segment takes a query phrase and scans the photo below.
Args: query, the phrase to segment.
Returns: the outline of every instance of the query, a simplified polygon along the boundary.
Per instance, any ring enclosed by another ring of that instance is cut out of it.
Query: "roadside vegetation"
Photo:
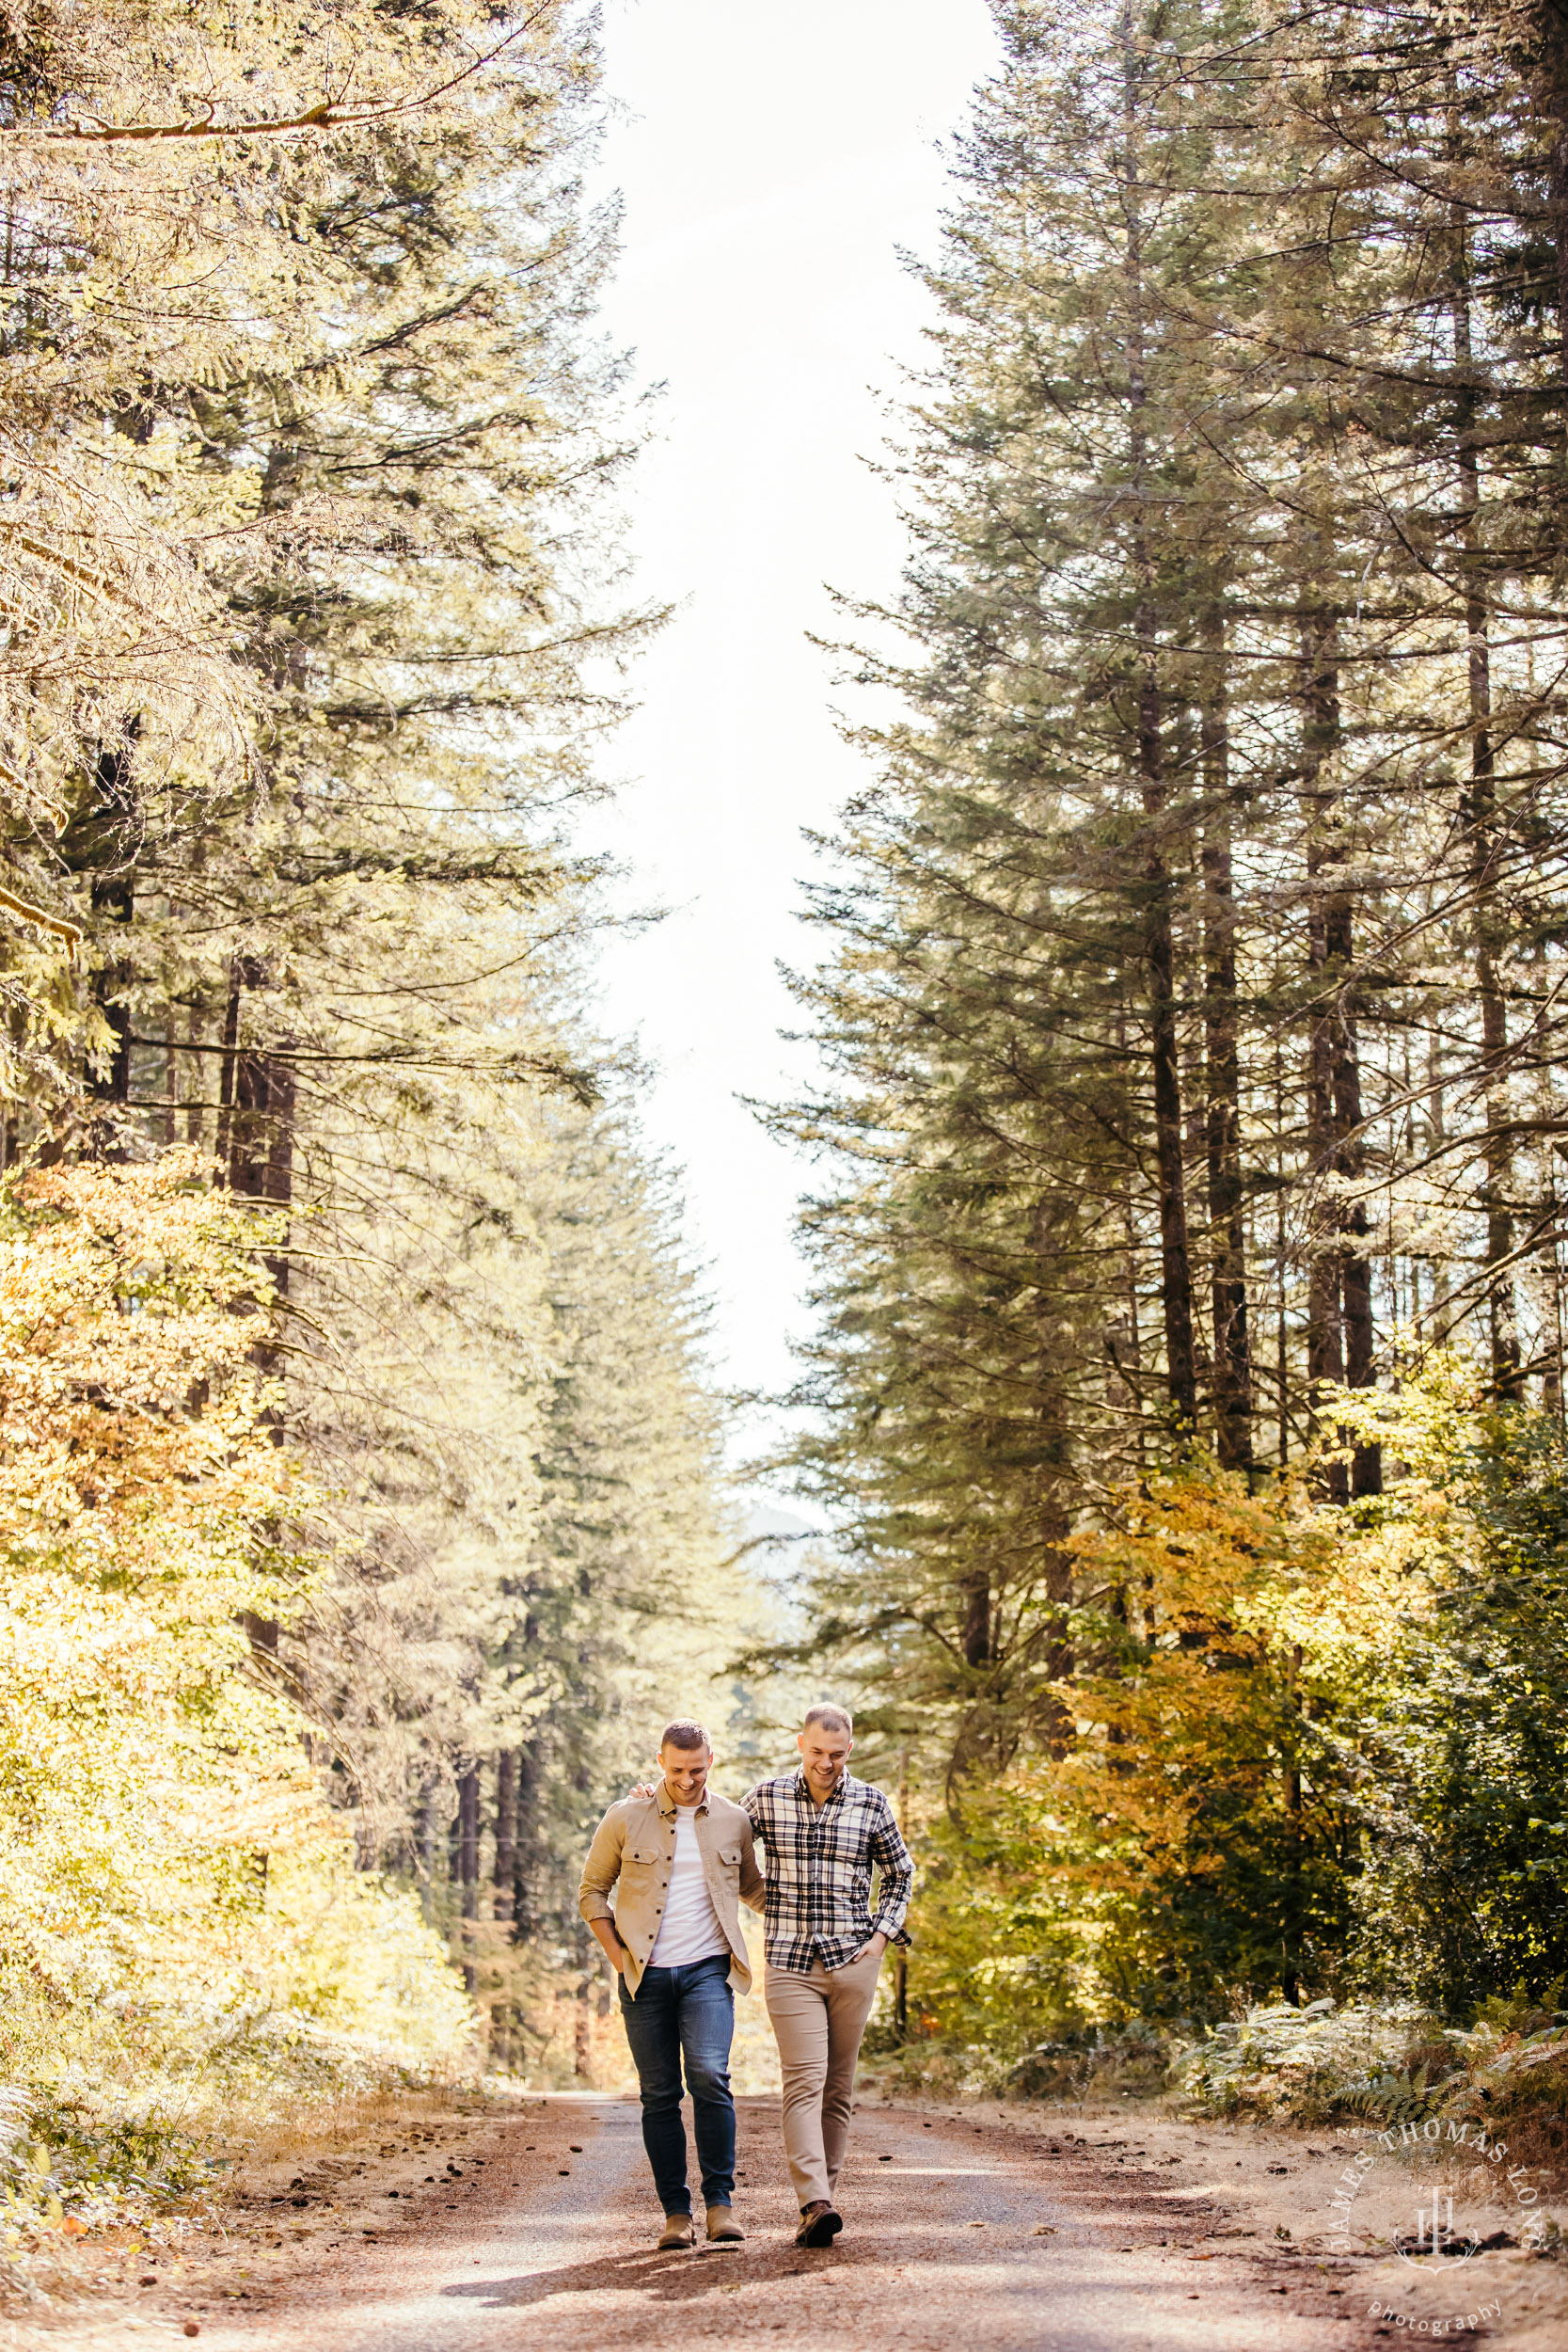
[[[824,1057],[821,1086],[774,1117],[819,1163],[802,1223],[820,1310],[796,1399],[806,1411],[790,1467],[835,1531],[812,1578],[810,1659],[854,1689],[870,1767],[898,1786],[923,1858],[918,1943],[883,2030],[901,2065],[998,2084],[1064,2050],[1179,2053],[1236,2028],[1271,2081],[1259,2015],[1373,2016],[1400,2080],[1447,2078],[1495,2014],[1560,2027],[1568,1966],[1568,1447],[1564,1439],[1560,869],[1568,838],[1561,630],[1568,60],[1558,13],[1513,0],[1470,8],[1008,2],[996,9],[1004,55],[955,148],[942,249],[923,267],[933,337],[895,427],[910,559],[886,610],[845,609],[850,663],[886,696],[858,738],[867,767],[813,898],[820,959],[796,984]],[[1507,2078],[1561,2134],[1562,2072],[1533,2056]]]
[[[71,2238],[211,2204],[239,2153],[284,2130],[341,2132],[387,2100],[455,2097],[485,2068],[568,2082],[590,2073],[610,1994],[574,1903],[578,1851],[663,1714],[736,1698],[713,1678],[757,1609],[727,1518],[701,1296],[684,1255],[673,1183],[638,1136],[635,1073],[581,1012],[598,907],[597,756],[622,708],[625,663],[660,617],[622,594],[615,500],[636,425],[593,314],[614,229],[581,196],[600,104],[590,14],[555,0],[513,16],[473,0],[312,0],[309,7],[23,0],[0,14],[0,2253],[35,2278]]]

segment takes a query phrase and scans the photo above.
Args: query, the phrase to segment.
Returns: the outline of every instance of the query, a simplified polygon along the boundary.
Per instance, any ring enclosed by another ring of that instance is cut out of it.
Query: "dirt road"
[[[133,2323],[137,2343],[199,2330],[204,2352],[598,2352],[607,2342],[679,2352],[689,2346],[832,2344],[836,2352],[946,2352],[955,2343],[1069,2352],[1275,2352],[1380,2346],[1388,2335],[1347,2266],[1239,2228],[1219,2192],[1229,2185],[1203,2149],[1155,2156],[1148,2131],[1115,2137],[1111,2125],[925,2115],[900,2106],[862,2106],[842,2196],[847,2233],[831,2250],[803,2254],[793,2247],[775,2099],[742,2101],[737,2215],[749,2233],[740,2249],[660,2255],[636,2106],[630,2099],[581,2095],[533,2103],[518,2117],[479,2122],[440,2171],[427,2147],[388,2188],[384,2169],[356,2192],[376,2208],[334,2190],[307,2247],[284,2247],[273,2276],[254,2244],[227,2266],[158,2279]]]

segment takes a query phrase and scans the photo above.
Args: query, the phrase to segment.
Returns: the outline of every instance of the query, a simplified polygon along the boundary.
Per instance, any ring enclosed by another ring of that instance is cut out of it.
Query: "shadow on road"
[[[634,2290],[658,2303],[689,2303],[745,2282],[847,2270],[886,2264],[887,2245],[869,2242],[846,2244],[804,2257],[790,2245],[724,2255],[662,2254],[651,2249],[640,2249],[515,2277],[449,2284],[438,2291],[443,2298],[481,2301],[493,2310],[534,2307],[557,2296]]]

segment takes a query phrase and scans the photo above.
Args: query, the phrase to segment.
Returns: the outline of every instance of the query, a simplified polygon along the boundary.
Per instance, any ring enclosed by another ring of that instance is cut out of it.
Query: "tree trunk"
[[[241,1051],[235,1057],[229,1182],[234,1193],[286,1212],[292,1204],[293,1154],[295,1110],[295,1075],[287,1040],[277,1052]],[[286,1298],[291,1282],[287,1228],[279,1238],[283,1246],[263,1255],[277,1296]]]
[[[166,1041],[164,1057],[164,1110],[158,1124],[159,1140],[166,1146],[172,1146],[178,1139],[180,1099],[180,1054],[175,1033],[175,1020],[173,1009],[169,1007],[165,1015]]]
[[[103,750],[94,767],[94,797],[74,840],[65,846],[66,863],[90,874],[89,902],[97,928],[129,930],[135,918],[135,877],[128,860],[127,830],[133,810],[133,787],[129,749]],[[123,954],[106,954],[93,975],[90,993],[110,1034],[109,1049],[87,1077],[87,1090],[94,1101],[123,1110],[130,1101],[132,1055],[131,966]],[[99,1157],[122,1160],[125,1148],[114,1120],[95,1121],[94,1151]]]
[[[278,1052],[240,1051],[235,1057],[229,1176],[231,1189],[238,1195],[285,1208],[291,1202],[295,1085],[293,1068],[286,1040]],[[278,1288],[287,1288],[286,1260],[278,1266]]]
[[[231,958],[220,1044],[219,1104],[215,1138],[214,1181],[217,1185],[229,1182],[230,1175],[230,1156],[234,1114],[234,1091],[243,982],[241,959]]]
[[[230,1188],[235,1195],[286,1210],[292,1201],[294,1082],[293,1062],[279,1057],[238,1048],[242,991],[264,985],[265,972],[254,960],[235,958],[231,964],[224,1027],[219,1136],[220,1168],[226,1166]],[[262,1253],[277,1298],[288,1295],[290,1269],[285,1227],[282,1248]],[[277,1375],[282,1359],[275,1332],[270,1332],[250,1350],[252,1361],[266,1375]],[[252,1629],[252,1648],[277,1661],[278,1625],[258,1619]],[[284,1441],[282,1415],[270,1406],[265,1417],[277,1444]]]
[[[1337,1224],[1340,1237],[1339,1266],[1346,1385],[1354,1389],[1374,1386],[1375,1347],[1368,1214],[1357,1191],[1365,1168],[1358,1036],[1353,1008],[1350,975],[1354,949],[1354,917],[1349,894],[1338,892],[1325,909],[1325,933],[1330,970],[1339,975],[1341,983],[1333,1031],[1334,1115],[1337,1144],[1334,1165],[1342,1188],[1337,1193]],[[1382,1492],[1381,1446],[1357,1444],[1352,1458],[1350,1486],[1354,1497]]]
[[[480,1806],[480,1772],[476,1764],[462,1774],[458,1783],[458,1867],[460,1890],[460,1914],[463,1923],[463,1964],[466,1988],[472,1994],[477,1985],[473,1924],[478,1918]]]
[[[517,1807],[517,1758],[515,1751],[503,1750],[497,1760],[496,1780],[495,1851],[493,1876],[493,1915],[497,1921],[510,1923],[514,1912]]]
[[[414,1865],[422,1913],[427,1922],[433,1917],[435,1875],[436,1820],[435,1786],[427,1779],[421,1789],[414,1820]]]
[[[1307,822],[1307,954],[1310,988],[1307,1136],[1311,1197],[1308,1292],[1307,1372],[1314,1419],[1322,1391],[1345,1382],[1341,1313],[1339,1214],[1334,1195],[1339,1157],[1335,1105],[1337,1006],[1330,968],[1329,873],[1338,855],[1325,835],[1334,795],[1323,784],[1323,771],[1337,746],[1338,721],[1335,624],[1331,616],[1313,614],[1303,625],[1304,704],[1304,803]],[[1323,1481],[1331,1501],[1343,1502],[1349,1493],[1344,1465],[1328,1464]]]
[[[1213,656],[1201,723],[1205,793],[1208,805],[1201,852],[1204,893],[1206,1142],[1211,1244],[1216,1450],[1222,1465],[1249,1471],[1253,1466],[1253,1389],[1247,1307],[1245,1232],[1241,1161],[1239,1029],[1227,728],[1223,699],[1223,631],[1216,626],[1210,635]]]
[[[1439,1039],[1434,1033],[1428,1040],[1427,1073],[1427,1146],[1435,1156],[1446,1140],[1446,1077]],[[1447,1346],[1449,1335],[1449,1309],[1450,1291],[1448,1257],[1435,1254],[1433,1265],[1433,1293],[1430,1312],[1430,1338],[1433,1346]]]
[[[1162,1255],[1162,1300],[1166,1343],[1168,1394],[1180,1422],[1190,1432],[1196,1416],[1196,1370],[1182,1142],[1182,1122],[1169,881],[1158,828],[1164,803],[1159,686],[1147,670],[1139,696],[1139,752],[1145,812],[1149,823],[1144,876],[1147,893],[1146,960],[1148,980],[1153,1095]]]
[[[492,1877],[492,1916],[502,1932],[497,1942],[508,1941],[515,1908],[517,1800],[517,1759],[515,1750],[503,1750],[497,1758],[495,1798],[495,1846]],[[503,2065],[515,2064],[519,2046],[519,2021],[514,1988],[503,1975],[501,1997],[490,2007],[490,2037],[493,2053]]]
[[[1483,1195],[1489,1339],[1494,1385],[1499,1396],[1517,1399],[1523,1392],[1514,1284],[1508,1267],[1513,1248],[1513,1133],[1509,1095],[1507,1010],[1498,971],[1503,930],[1496,906],[1500,847],[1496,814],[1488,613],[1478,566],[1484,553],[1479,543],[1480,469],[1475,437],[1476,394],[1467,387],[1460,393],[1458,465],[1465,586],[1468,708],[1471,746],[1466,812],[1475,907],[1477,979],[1481,1019],[1482,1073],[1486,1118]],[[1473,363],[1466,236],[1463,215],[1456,215],[1453,312],[1456,362],[1465,370]],[[1554,201],[1565,135],[1560,124],[1553,150]],[[1560,273],[1566,252],[1559,215],[1558,259]],[[1561,31],[1560,11],[1548,8],[1547,13]]]
[[[1162,1302],[1166,1345],[1167,1391],[1179,1422],[1189,1434],[1196,1421],[1197,1381],[1187,1219],[1170,886],[1160,827],[1166,803],[1155,612],[1150,599],[1155,571],[1141,519],[1135,523],[1131,554],[1142,598],[1133,620],[1140,662],[1137,708],[1137,758],[1146,824],[1144,959],[1148,978],[1162,1263]],[[1145,493],[1148,456],[1138,119],[1142,60],[1134,40],[1131,0],[1125,0],[1120,18],[1124,146],[1119,164],[1126,240],[1124,267],[1128,332],[1129,473],[1138,498]]]
[[[974,1669],[989,1663],[991,1657],[991,1597],[990,1578],[982,1571],[966,1579],[960,1588],[964,1603],[961,1635],[961,1647],[966,1663]]]
[[[1535,94],[1539,109],[1550,127],[1547,170],[1549,205],[1559,310],[1559,367],[1562,380],[1568,384],[1568,8],[1563,0],[1538,0],[1541,69]]]
[[[542,1776],[539,1759],[531,1746],[516,1750],[516,1768],[512,1923],[513,1943],[525,1944],[538,1931],[539,1920],[535,1892],[539,1800]]]
[[[1285,1762],[1285,1804],[1288,1825],[1289,1855],[1281,1928],[1281,1988],[1285,2000],[1293,2007],[1300,2004],[1300,1962],[1306,1941],[1304,1928],[1307,1904],[1303,1869],[1305,1844],[1304,1832],[1303,1780],[1300,1768],[1301,1719],[1300,1681],[1303,1654],[1300,1645],[1292,1645],[1287,1674],[1292,1742]]]
[[[590,2079],[592,2072],[592,1997],[596,1971],[594,1954],[591,1952],[588,1936],[584,1934],[578,1938],[581,1969],[578,1984],[574,2037],[574,2074],[580,2080]]]
[[[292,1204],[293,1161],[297,1085],[290,1041],[284,1039],[274,1051],[241,1047],[239,1041],[243,993],[266,987],[266,969],[258,960],[233,959],[224,1021],[217,1163],[234,1195],[287,1213]],[[277,1299],[286,1299],[291,1286],[287,1224],[278,1236],[279,1246],[262,1253]],[[276,1371],[280,1357],[276,1345],[263,1343],[255,1359],[265,1371]]]

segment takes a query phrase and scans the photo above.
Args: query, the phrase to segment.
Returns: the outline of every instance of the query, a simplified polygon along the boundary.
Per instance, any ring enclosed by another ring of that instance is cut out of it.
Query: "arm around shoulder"
[[[766,1880],[756,1855],[754,1836],[751,1820],[747,1817],[742,1830],[739,1889],[740,1899],[752,1909],[759,1912],[764,1909]]]

